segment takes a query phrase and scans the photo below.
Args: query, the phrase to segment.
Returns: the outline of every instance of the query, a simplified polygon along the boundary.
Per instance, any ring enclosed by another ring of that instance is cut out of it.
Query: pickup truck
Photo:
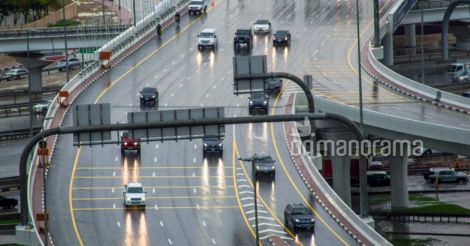
[[[188,14],[199,14],[206,13],[207,9],[207,2],[204,0],[192,0],[189,5],[188,8]]]
[[[133,206],[145,207],[146,205],[146,197],[141,183],[129,183],[124,186],[124,190],[123,194],[124,198],[124,204],[126,208]]]
[[[138,138],[130,138],[128,132],[124,132],[121,137],[121,155],[124,156],[126,151],[137,151],[137,154],[140,155],[140,139]]]
[[[253,33],[250,27],[247,29],[239,29],[235,32],[234,41],[234,51],[237,52],[241,49],[242,46],[246,46],[247,50],[250,51],[252,50],[253,46]]]

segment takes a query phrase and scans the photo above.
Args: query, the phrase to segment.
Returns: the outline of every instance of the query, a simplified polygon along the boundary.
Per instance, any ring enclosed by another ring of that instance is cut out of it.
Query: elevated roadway
[[[281,236],[289,242],[296,240],[305,245],[353,245],[357,242],[349,235],[314,201],[291,163],[283,138],[281,124],[262,124],[232,127],[228,127],[223,159],[202,160],[202,141],[143,144],[141,160],[130,157],[121,160],[118,146],[72,148],[70,136],[60,137],[49,172],[47,201],[51,215],[50,228],[53,241],[57,244],[72,245],[148,244],[175,245],[253,245],[253,222],[252,203],[249,197],[252,185],[250,165],[236,161],[236,157],[263,151],[275,156],[277,172],[275,182],[267,181],[259,182],[262,223],[262,237]],[[161,109],[195,106],[226,106],[228,115],[247,115],[247,96],[236,97],[232,93],[232,78],[233,34],[237,28],[250,26],[258,17],[272,20],[274,30],[289,29],[294,37],[289,49],[273,49],[269,36],[256,36],[253,54],[267,54],[269,70],[313,74],[315,80],[314,89],[317,94],[342,104],[357,106],[358,96],[354,11],[354,3],[345,1],[264,1],[218,1],[206,17],[183,18],[180,29],[170,26],[161,39],[153,39],[89,87],[76,103],[112,103],[112,121],[125,121],[127,111],[139,111],[137,93],[143,86],[156,86],[161,92],[160,105]],[[425,103],[421,103],[396,94],[376,84],[364,75],[365,106],[372,111],[439,125],[468,129],[468,116],[451,112]],[[283,227],[283,209],[288,202],[308,202],[318,214],[315,235],[305,232],[293,233]],[[146,211],[125,211],[122,206],[122,187],[127,181],[141,180],[149,194],[149,205]],[[215,27],[220,41],[217,52],[198,52],[196,48],[197,34],[204,28]],[[283,96],[270,99],[271,113],[281,113],[288,94],[297,92],[296,88],[286,85]],[[363,38],[370,36],[372,6],[364,4],[361,8]],[[71,119],[68,114],[64,124],[71,125]],[[392,3],[386,0],[384,10]]]

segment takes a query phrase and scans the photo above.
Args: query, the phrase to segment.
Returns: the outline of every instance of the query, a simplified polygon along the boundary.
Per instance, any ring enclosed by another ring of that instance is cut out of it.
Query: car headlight
[[[132,199],[128,197],[127,196],[126,201],[130,202],[131,200]]]
[[[315,218],[314,220],[313,218],[309,221],[313,223],[314,221],[315,223]]]
[[[154,96],[153,94],[152,98],[156,98],[155,94]]]
[[[139,142],[134,142],[134,145],[137,145],[138,143]]]
[[[256,169],[259,170],[261,168],[258,166],[256,166]]]
[[[301,221],[299,219],[295,219],[295,222],[299,223]]]
[[[129,144],[126,142],[124,142],[124,145],[127,146]]]
[[[275,166],[271,166],[273,167],[270,169],[274,170],[275,168]]]
[[[207,147],[207,143],[204,143],[204,147]]]
[[[273,37],[273,41],[277,40],[275,39],[277,38]]]
[[[147,201],[146,200],[146,198],[144,197],[140,200],[143,202]]]
[[[285,40],[287,41],[288,39],[286,36]]]
[[[218,146],[221,147],[224,145],[221,143],[220,142]]]
[[[252,105],[253,105],[253,101],[249,101],[249,104]]]
[[[267,103],[266,99],[263,103],[265,106]]]

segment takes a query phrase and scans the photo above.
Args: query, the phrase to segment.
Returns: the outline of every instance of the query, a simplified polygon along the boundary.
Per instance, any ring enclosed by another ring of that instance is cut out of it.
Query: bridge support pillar
[[[383,40],[384,50],[384,64],[388,66],[393,66],[394,64],[394,60],[393,41],[393,33],[388,32],[385,36]]]
[[[40,60],[39,58],[43,56],[42,54],[33,52],[29,54],[23,52],[19,53],[10,54],[10,56],[14,57],[28,70],[29,74],[29,90],[34,93],[42,92],[42,69],[53,62]]]
[[[401,208],[408,207],[409,196],[408,193],[408,157],[409,149],[408,151],[408,146],[400,148],[402,150],[396,150],[393,156],[388,157],[389,162],[391,185],[391,204],[392,208]],[[403,153],[397,153],[401,151]]]
[[[333,188],[340,198],[341,197],[346,204],[351,207],[351,196],[350,173],[350,166],[351,156],[348,150],[347,144],[353,139],[355,139],[353,133],[349,130],[341,127],[341,124],[331,121],[320,121],[318,125],[319,129],[318,131],[322,140],[324,140],[323,150],[325,151],[330,158],[332,165],[333,184]],[[346,143],[346,147],[342,150],[339,149],[342,143]],[[321,128],[327,126],[329,128]],[[329,143],[334,143],[333,145]]]
[[[407,24],[409,25],[404,25],[405,38],[405,42],[406,54],[409,55],[416,55],[416,25],[414,24]]]

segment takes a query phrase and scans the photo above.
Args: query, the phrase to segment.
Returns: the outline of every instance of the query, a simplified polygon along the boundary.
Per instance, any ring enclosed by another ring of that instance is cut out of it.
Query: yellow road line
[[[282,228],[295,240],[296,238],[295,236],[285,225],[277,216],[267,204],[259,193],[257,193],[257,197],[265,207],[271,215]],[[245,167],[242,161],[239,161],[239,165],[241,166],[242,170],[244,173],[245,177],[248,181],[248,182],[252,189],[253,187],[254,189],[254,185],[252,181],[250,176],[247,172]],[[237,156],[240,156],[238,148],[235,142],[234,141],[234,145]],[[297,244],[302,245],[303,245],[300,241],[296,241]]]
[[[201,206],[197,207],[193,206],[169,206],[167,207],[158,207],[158,210],[165,209],[194,209],[198,210],[203,209],[230,209],[239,208],[236,206]],[[122,207],[117,208],[119,207],[113,208],[114,207],[107,208],[109,207],[105,207],[101,208],[75,208],[74,211],[101,211],[120,210],[126,210],[126,208]],[[145,211],[148,211],[157,210],[150,207]]]
[[[228,185],[222,186],[214,185],[212,186],[145,186],[142,188],[147,189],[153,189],[151,188],[160,189],[185,189],[204,188],[202,189],[211,188],[221,188],[219,189],[233,188],[233,186]],[[119,189],[123,189],[123,187],[121,186],[118,186],[114,187],[74,187],[73,190],[104,190]]]
[[[341,243],[345,245],[349,245],[333,228],[329,225],[311,205],[309,201],[305,197],[299,189],[295,183],[290,175],[282,158],[279,151],[276,139],[275,138],[274,124],[270,122],[271,128],[271,137],[274,148],[276,155],[285,174],[289,181],[292,185],[298,194],[311,211],[313,212],[320,221],[337,239],[341,241]],[[282,90],[277,96],[275,100],[273,105],[275,106],[277,105],[282,94]],[[272,108],[271,112],[271,116],[275,114],[275,108]],[[286,88],[285,86],[283,89]],[[287,86],[288,82],[286,85]]]
[[[72,172],[69,184],[69,209],[72,221],[72,224],[78,241],[81,246],[83,246],[83,242],[80,235],[78,231],[78,228],[75,220],[75,216],[73,210],[72,194],[73,180],[75,173],[75,169],[78,163],[79,158],[81,149],[79,148],[78,148],[74,162],[72,170]]]
[[[142,178],[157,179],[162,178],[160,179],[172,178],[176,179],[181,178],[221,178],[232,178],[232,176],[187,176],[183,175],[185,176],[138,176],[138,178]],[[77,176],[73,178],[76,179],[120,179],[123,177],[121,176]]]
[[[154,200],[161,199],[224,199],[237,198],[234,196],[146,196],[146,200],[152,199],[150,200],[156,199]],[[121,200],[124,198],[122,197],[104,197],[100,198],[96,197],[97,198],[74,198],[71,200],[76,201],[91,201],[110,200]]]
[[[239,195],[236,180],[236,172],[235,149],[235,140],[236,139],[234,139],[232,145],[232,174],[235,178],[233,179],[235,192],[238,207],[242,216],[244,220],[246,225],[250,231],[254,239],[255,238],[256,238],[255,232],[254,231],[246,216],[242,207],[242,206]]]

